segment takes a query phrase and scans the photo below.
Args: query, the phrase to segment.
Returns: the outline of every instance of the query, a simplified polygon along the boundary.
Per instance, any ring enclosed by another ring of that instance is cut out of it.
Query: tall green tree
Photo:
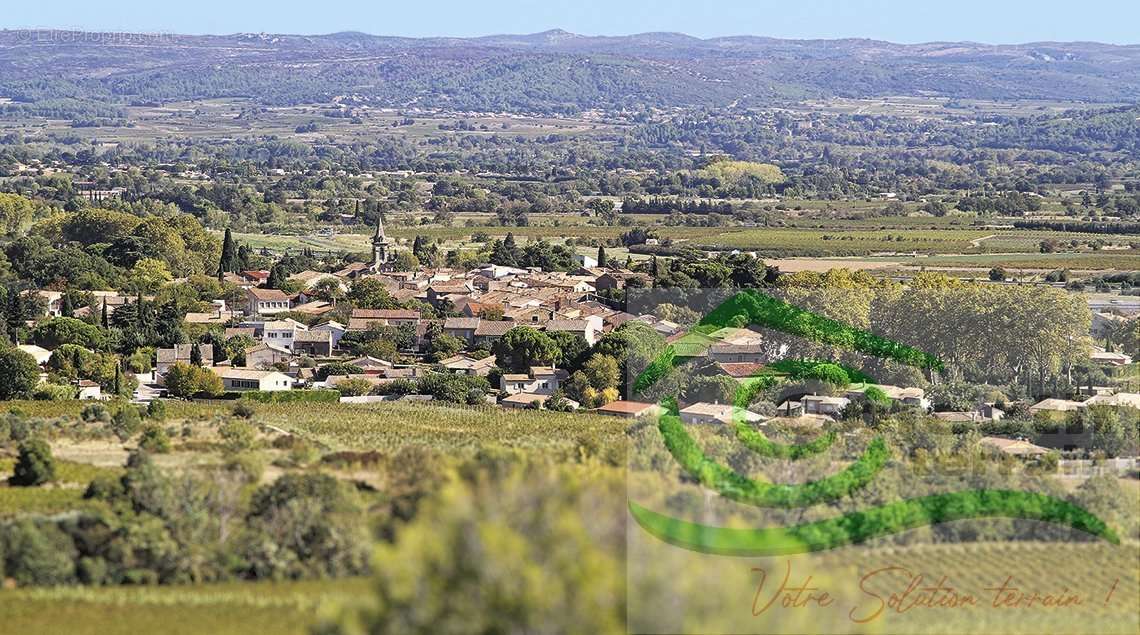
[[[40,368],[33,357],[29,354],[16,348],[11,348],[4,350],[0,350],[0,400],[8,400],[28,397],[39,381]]]
[[[224,234],[222,249],[217,272],[218,280],[222,279],[225,273],[235,271],[239,261],[238,248],[232,237],[231,230],[227,228]]]
[[[526,326],[519,326],[511,329],[500,339],[494,344],[494,352],[497,357],[497,364],[514,372],[524,372],[531,366],[556,364],[561,360],[561,354],[555,342],[546,334]]]

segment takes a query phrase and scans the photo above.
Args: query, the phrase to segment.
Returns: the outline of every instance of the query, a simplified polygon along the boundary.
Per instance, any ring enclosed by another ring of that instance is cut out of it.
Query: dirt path
[[[971,247],[975,248],[979,248],[981,243],[986,240],[992,238],[996,237],[996,234],[992,234],[985,236],[970,240]]]

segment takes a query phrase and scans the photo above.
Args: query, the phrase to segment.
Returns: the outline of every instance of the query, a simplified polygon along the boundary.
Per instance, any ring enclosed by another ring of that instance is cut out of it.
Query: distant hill
[[[315,36],[251,34],[219,36],[99,34],[0,31],[0,95],[20,102],[83,99],[114,103],[248,96],[269,104],[321,102],[340,96],[391,106],[421,105],[476,110],[574,112],[582,109],[687,106],[763,105],[804,98],[927,95],[952,98],[1082,100],[1095,103],[1140,101],[1140,47],[1078,42],[1010,45],[946,42],[907,45],[863,39],[791,40],[747,36],[701,39],[677,33],[650,33],[613,37],[584,36],[556,30],[526,35],[498,35],[474,38],[400,38],[349,32]]]

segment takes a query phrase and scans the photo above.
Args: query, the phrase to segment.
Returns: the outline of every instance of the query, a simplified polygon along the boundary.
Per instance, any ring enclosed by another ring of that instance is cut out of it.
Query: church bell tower
[[[382,215],[378,215],[376,229],[371,241],[373,254],[372,260],[371,269],[375,271],[382,271],[387,269],[391,265],[392,257],[391,244],[386,236],[383,224]]]

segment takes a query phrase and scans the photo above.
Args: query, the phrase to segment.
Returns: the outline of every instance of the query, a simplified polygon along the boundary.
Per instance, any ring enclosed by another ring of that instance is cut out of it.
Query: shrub
[[[141,418],[138,408],[132,405],[125,405],[119,409],[114,416],[111,426],[112,430],[119,440],[125,442],[137,433],[141,427]]]
[[[231,420],[223,424],[219,431],[224,446],[227,452],[236,454],[250,449],[253,447],[256,435],[255,431],[252,425],[246,421],[240,420]]]
[[[868,386],[863,393],[867,401],[875,404],[881,407],[890,407],[892,403],[891,398],[880,388],[876,386]]]
[[[167,411],[165,402],[159,399],[155,399],[148,404],[146,416],[150,419],[157,421],[161,421],[165,419]]]
[[[336,389],[341,395],[350,397],[367,395],[372,390],[372,384],[365,379],[353,377],[341,381],[336,384]]]
[[[247,401],[239,401],[232,407],[232,413],[234,416],[246,419],[251,419],[257,411],[252,404]]]
[[[478,403],[484,395],[488,392],[490,387],[486,379],[482,377],[453,374],[437,374],[426,376],[420,379],[417,388],[419,393],[426,394],[431,394],[435,400],[458,404],[469,403]]]
[[[343,626],[328,622],[320,633],[374,632],[438,632],[445,623],[457,631],[515,633],[540,631],[616,633],[625,629],[626,611],[622,596],[626,585],[619,545],[624,535],[613,519],[619,515],[586,511],[607,509],[620,482],[612,477],[587,481],[570,472],[507,467],[512,474],[493,488],[456,480],[444,485],[440,493],[426,502],[393,543],[380,543],[374,556],[375,570],[371,598],[336,615]],[[495,598],[497,610],[488,611],[480,602],[423,602],[422,597],[441,597],[451,593],[461,597]],[[567,566],[567,563],[590,563],[586,566]]]
[[[19,447],[19,452],[13,474],[9,479],[9,484],[17,486],[34,486],[55,480],[55,465],[50,446],[46,441],[37,438],[24,441]]]
[[[371,542],[365,519],[355,504],[335,478],[321,474],[287,474],[254,492],[246,522],[250,530],[269,539],[249,542],[243,555],[254,577],[278,579],[285,577],[350,575],[364,573],[367,569]]]
[[[62,585],[74,582],[76,550],[73,541],[54,524],[49,522],[37,522],[30,519],[22,519],[0,529],[5,559],[5,575],[14,579],[18,585]]]
[[[42,383],[33,390],[32,398],[38,401],[64,401],[76,398],[76,391],[74,387],[69,385],[50,383]]]
[[[104,404],[100,403],[92,403],[85,406],[81,412],[80,416],[83,421],[93,423],[95,422],[108,423],[112,422],[112,416]]]
[[[347,375],[362,374],[363,370],[358,366],[345,362],[333,362],[318,368],[315,375],[316,379],[323,381],[330,375]]]
[[[237,476],[242,483],[249,484],[257,483],[261,478],[265,467],[263,459],[257,453],[251,452],[242,452],[233,455],[227,458],[224,464],[225,470]]]
[[[124,487],[121,479],[117,476],[106,474],[100,474],[90,481],[83,495],[84,499],[89,499],[110,501],[116,499],[124,494]]]
[[[171,442],[165,430],[156,424],[152,423],[144,426],[139,442],[139,448],[149,452],[162,454],[171,452]]]
[[[804,372],[802,379],[814,379],[828,383],[838,387],[847,386],[850,382],[850,378],[847,372],[840,366],[833,364],[822,363],[815,366]]]
[[[179,398],[188,399],[197,395],[216,396],[220,395],[225,391],[220,377],[208,368],[196,366],[179,362],[172,365],[165,376],[165,384],[170,395]]]

